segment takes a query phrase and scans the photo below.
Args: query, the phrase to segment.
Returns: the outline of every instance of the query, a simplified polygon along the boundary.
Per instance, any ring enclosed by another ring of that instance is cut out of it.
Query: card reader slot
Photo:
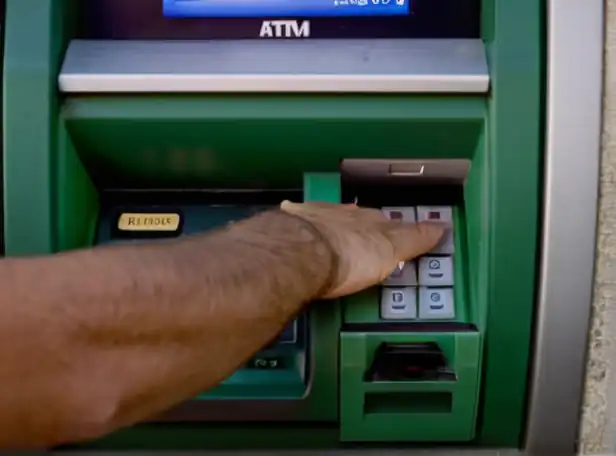
[[[382,342],[376,350],[372,364],[366,373],[365,380],[370,382],[389,381],[456,381],[456,376],[440,347],[434,342],[390,343]]]

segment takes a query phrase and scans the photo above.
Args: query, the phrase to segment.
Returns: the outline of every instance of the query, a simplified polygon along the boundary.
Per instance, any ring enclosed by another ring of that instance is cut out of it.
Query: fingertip
[[[396,253],[397,259],[407,261],[424,254],[434,249],[446,234],[448,228],[448,224],[428,222],[423,222],[415,224],[410,224],[398,223],[393,227],[391,239]]]
[[[415,224],[425,235],[429,237],[436,237],[439,242],[451,226],[447,223],[441,222],[431,222],[426,221]]]
[[[284,211],[291,210],[298,204],[296,203],[294,203],[289,200],[284,200],[280,205],[280,209]]]

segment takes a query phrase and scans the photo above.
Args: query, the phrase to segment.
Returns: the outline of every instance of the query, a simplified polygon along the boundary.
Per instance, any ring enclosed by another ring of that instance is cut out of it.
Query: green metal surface
[[[309,388],[303,406],[303,411],[307,420],[316,421],[332,421],[338,419],[338,398],[339,394],[338,373],[339,360],[337,346],[341,323],[341,314],[340,303],[336,300],[313,303],[309,311],[309,320],[311,352],[310,366],[312,371]],[[303,180],[304,200],[308,202],[315,201],[334,203],[341,203],[341,181],[338,173],[306,173]]]
[[[483,209],[489,213],[484,229],[489,268],[482,271],[488,309],[486,322],[485,365],[480,440],[484,444],[494,446],[515,446],[521,443],[524,420],[535,296],[535,286],[541,193],[541,156],[543,67],[543,17],[545,2],[534,0],[484,0],[484,34],[492,81],[487,115],[485,173],[482,177],[486,190]]]
[[[97,189],[122,186],[135,188],[240,187],[301,188],[305,173],[312,173],[304,190],[309,199],[331,198],[339,160],[346,157],[472,158],[471,174],[465,187],[465,257],[455,259],[466,268],[467,319],[476,322],[485,339],[478,345],[475,368],[482,372],[475,444],[514,447],[519,445],[523,427],[534,298],[540,189],[543,2],[532,0],[483,0],[483,30],[491,75],[491,92],[487,98],[456,97],[339,95],[236,95],[60,98],[56,90],[56,77],[66,44],[78,23],[70,0],[7,0],[4,79],[4,109],[5,239],[7,256],[34,255],[90,245],[98,212]],[[336,447],[341,434],[334,424],[322,421],[303,426],[192,424],[145,425],[126,430],[92,445],[110,448],[153,448]],[[330,384],[331,372],[345,371],[344,352],[337,367],[330,353],[338,353],[339,306],[320,303],[310,317],[323,329],[316,354],[329,361],[319,395],[327,416],[335,416],[339,395],[344,410],[365,426],[350,406],[342,382],[340,392]],[[355,394],[366,394],[367,388],[355,380]],[[473,393],[467,390],[464,409],[467,414]],[[345,309],[345,315],[359,315],[357,296],[355,309]],[[348,352],[361,357],[360,341]],[[342,439],[363,437],[346,433],[343,417]],[[449,425],[450,437],[463,426]],[[386,432],[397,434],[413,419],[405,424]],[[340,343],[350,341],[343,333]]]
[[[152,97],[81,97],[69,100],[64,104],[62,115],[84,163],[99,186],[120,188],[193,187],[302,188],[303,172],[338,172],[340,160],[346,157],[373,157],[383,154],[393,157],[467,158],[474,150],[481,131],[485,100],[462,97],[435,97],[336,95],[239,96],[208,95],[188,97],[161,96]]]

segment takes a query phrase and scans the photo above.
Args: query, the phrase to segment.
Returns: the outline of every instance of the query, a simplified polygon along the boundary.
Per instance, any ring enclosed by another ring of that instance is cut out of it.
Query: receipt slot
[[[159,0],[7,0],[4,67],[4,236],[7,256],[38,255],[109,243],[137,243],[204,232],[279,204],[281,200],[351,202],[380,209],[387,218],[412,222],[436,219],[448,225],[448,234],[431,253],[404,264],[379,286],[333,302],[315,303],[219,386],[143,423],[87,445],[96,448],[126,449],[343,448],[357,444],[410,446],[416,444],[519,448],[525,428],[536,299],[543,153],[542,122],[545,17],[534,0],[408,0],[361,2],[291,0],[250,2]]]

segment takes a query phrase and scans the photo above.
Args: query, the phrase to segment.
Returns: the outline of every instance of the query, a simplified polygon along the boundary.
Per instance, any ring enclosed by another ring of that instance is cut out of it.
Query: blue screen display
[[[345,17],[368,16],[396,16],[409,14],[409,0],[163,0],[163,10],[165,17],[176,18],[220,18],[281,17]]]

